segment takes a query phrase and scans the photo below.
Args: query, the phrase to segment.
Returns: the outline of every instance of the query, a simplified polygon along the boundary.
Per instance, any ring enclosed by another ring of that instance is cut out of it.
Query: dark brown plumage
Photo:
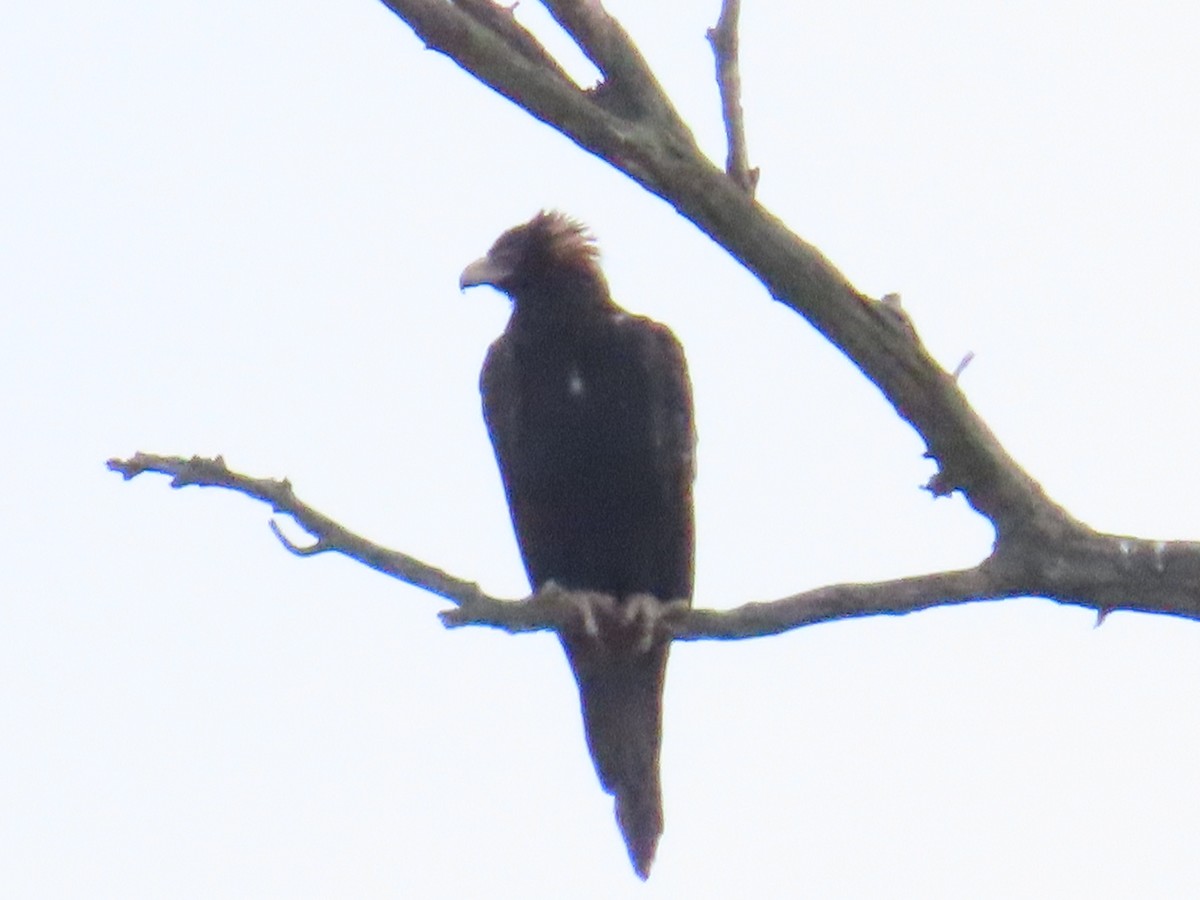
[[[505,331],[491,346],[480,375],[484,415],[497,456],[524,565],[535,590],[552,580],[563,588],[607,594],[617,602],[606,614],[604,603],[587,604],[580,617],[595,627],[564,630],[560,637],[579,687],[587,741],[601,784],[616,797],[616,816],[638,875],[647,877],[662,828],[659,758],[663,683],[669,643],[652,628],[661,601],[691,598],[693,574],[693,427],[690,385],[681,346],[666,326],[626,312],[611,301],[592,240],[583,227],[557,212],[545,212],[500,236],[486,256],[466,268],[460,286],[491,284],[513,298],[513,312]]]

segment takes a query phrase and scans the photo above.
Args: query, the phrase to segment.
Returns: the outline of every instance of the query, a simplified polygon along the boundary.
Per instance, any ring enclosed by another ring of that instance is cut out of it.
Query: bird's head
[[[598,252],[593,238],[585,226],[557,211],[541,211],[528,222],[507,230],[498,238],[486,255],[467,266],[460,277],[460,288],[482,285],[491,285],[518,301],[527,300],[535,301],[542,296],[561,296],[564,292],[584,286],[598,287],[606,297],[607,291],[598,263]]]

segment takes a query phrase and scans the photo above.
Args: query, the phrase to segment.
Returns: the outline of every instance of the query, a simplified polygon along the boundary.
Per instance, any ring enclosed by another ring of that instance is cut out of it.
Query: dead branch
[[[995,554],[974,568],[874,583],[829,586],[768,602],[753,602],[728,610],[694,609],[681,602],[669,604],[662,621],[676,640],[739,639],[778,634],[801,626],[870,615],[900,615],[942,605],[1018,596],[1041,596],[1098,610],[1104,615],[1119,609],[1200,618],[1200,544],[1188,542],[1153,542],[1081,532],[1061,549],[1026,547]],[[568,592],[556,588],[519,600],[493,598],[476,585],[400,552],[384,548],[356,534],[299,500],[287,479],[255,478],[229,470],[222,458],[174,457],[137,453],[129,459],[110,459],[107,466],[128,480],[148,471],[171,476],[174,489],[191,485],[229,489],[269,504],[274,512],[290,517],[314,538],[315,544],[302,548],[283,537],[274,521],[270,527],[288,550],[302,556],[334,551],[453,602],[456,608],[440,613],[446,626],[483,625],[515,633],[562,629],[578,612]]]
[[[718,86],[720,93],[728,147],[725,172],[752,198],[755,194],[760,171],[749,166],[744,123],[744,113],[741,103],[741,80],[739,58],[738,19],[740,12],[740,0],[723,0],[721,12],[716,26],[708,31],[707,36],[714,53]]]
[[[296,498],[289,479],[254,478],[229,470],[222,456],[207,458],[196,456],[189,458],[153,455],[139,452],[129,459],[110,459],[106,466],[129,480],[144,472],[155,472],[172,476],[171,486],[178,489],[186,486],[217,487],[235,491],[270,505],[273,511],[289,516],[317,541],[311,547],[301,548],[285,538],[273,522],[272,531],[289,551],[305,557],[324,552],[336,552],[359,561],[376,570],[460,604],[469,604],[484,596],[476,584],[457,578],[407,555],[380,546],[350,531]]]

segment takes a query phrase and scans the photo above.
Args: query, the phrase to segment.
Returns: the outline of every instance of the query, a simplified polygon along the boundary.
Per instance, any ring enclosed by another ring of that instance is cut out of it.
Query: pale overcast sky
[[[844,580],[867,581],[972,564],[988,552],[992,532],[958,497],[935,501],[919,489],[932,471],[920,441],[851,365],[671,209],[463,74],[376,2],[10,3],[1,37],[0,292],[4,514],[0,522],[0,895],[17,898],[352,897],[1179,897],[1200,894],[1200,627],[1182,620],[1115,613],[1097,630],[1089,612],[1029,599],[820,626],[761,641],[676,645],[669,668],[663,764],[667,827],[649,883],[635,878],[583,744],[574,686],[554,638],[441,628],[443,602],[341,558],[295,559],[268,532],[269,510],[237,494],[171,489],[161,476],[123,483],[103,462],[135,451],[218,454],[249,475],[291,477],[300,496],[353,529],[512,597],[526,587],[478,404],[477,369],[509,310],[499,293],[457,291],[457,274],[503,230],[543,207],[559,207],[594,227],[617,301],[671,325],[689,352],[699,427],[697,604],[724,607]],[[872,296],[897,291],[931,350],[948,368],[973,351],[962,385],[972,403],[1053,498],[1096,527],[1153,538],[1200,538],[1196,249],[1200,241],[1200,14],[1192,4],[745,2],[742,41],[747,128],[762,201]],[[706,31],[718,2],[610,0],[714,159],[725,155]],[[519,8],[559,48],[533,0]]]

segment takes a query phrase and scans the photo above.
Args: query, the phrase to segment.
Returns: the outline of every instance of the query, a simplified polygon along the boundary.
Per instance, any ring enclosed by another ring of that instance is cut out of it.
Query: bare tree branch
[[[194,456],[189,459],[140,453],[127,460],[110,459],[106,466],[129,480],[145,472],[155,472],[172,476],[171,486],[178,489],[186,486],[219,487],[239,492],[270,505],[273,511],[288,515],[318,541],[312,548],[299,548],[285,538],[276,525],[271,529],[286,547],[299,555],[313,555],[320,552],[336,552],[357,560],[376,570],[460,604],[470,603],[485,596],[474,583],[459,579],[405,554],[382,547],[350,531],[328,517],[306,505],[295,496],[290,481],[251,477],[228,470],[223,457],[207,458]]]
[[[937,496],[957,490],[996,528],[993,554],[975,568],[876,583],[829,586],[768,603],[753,603],[727,611],[689,610],[674,603],[664,621],[678,639],[755,637],[814,623],[858,616],[907,613],[937,605],[1020,596],[1038,596],[1107,613],[1123,609],[1200,619],[1200,543],[1147,541],[1095,532],[1051,501],[1033,478],[1020,468],[967,402],[955,378],[930,357],[895,294],[876,301],[861,294],[815,248],[798,238],[751,197],[740,182],[715,166],[702,153],[627,34],[594,0],[544,0],[556,18],[605,76],[597,90],[579,89],[507,10],[486,10],[487,0],[384,0],[430,47],[447,55],[465,70],[670,203],[755,274],[775,298],[801,314],[853,361],[922,437],[940,469],[927,486]],[[481,624],[519,632],[561,627],[570,614],[570,597],[560,590],[519,602],[489,597],[474,585],[398,552],[377,546],[296,500],[287,481],[255,479],[228,471],[223,461],[139,455],[130,460],[110,460],[109,467],[129,478],[148,470],[172,475],[174,487],[195,484],[238,490],[292,517],[317,540],[310,548],[284,545],[302,556],[333,550],[452,601],[458,608],[442,613],[447,625]],[[721,16],[732,30],[737,3],[727,2]]]
[[[977,567],[876,583],[832,585],[770,602],[752,602],[729,610],[693,609],[684,600],[668,604],[661,622],[676,640],[741,639],[777,634],[806,625],[872,615],[900,615],[942,605],[1019,596],[1039,596],[1095,609],[1103,616],[1118,609],[1200,618],[1200,544],[1185,542],[1153,542],[1096,534],[1077,534],[1075,541],[1057,548],[1023,547],[996,552]],[[457,606],[440,614],[446,626],[484,625],[515,633],[560,629],[572,625],[579,613],[578,594],[554,587],[522,600],[499,599],[482,592],[476,583],[461,579],[405,554],[378,545],[354,533],[297,499],[288,479],[254,478],[229,470],[222,457],[189,459],[138,453],[128,460],[110,459],[107,466],[128,480],[148,471],[172,476],[172,488],[192,485],[230,489],[269,504],[275,512],[291,517],[316,540],[310,547],[299,547],[284,537],[274,521],[271,529],[289,551],[304,557],[332,551],[357,560],[381,572],[445,598]]]
[[[744,121],[744,113],[741,103],[741,82],[739,58],[738,21],[740,10],[740,0],[723,0],[721,12],[716,26],[708,30],[707,35],[714,53],[727,141],[726,173],[750,196],[754,197],[760,173],[759,169],[749,167]]]

